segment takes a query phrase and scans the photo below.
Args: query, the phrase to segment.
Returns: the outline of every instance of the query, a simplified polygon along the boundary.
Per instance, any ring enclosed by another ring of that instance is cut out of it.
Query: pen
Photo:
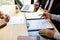
[[[43,19],[43,17],[44,19],[43,14],[38,15],[40,16],[40,19]]]

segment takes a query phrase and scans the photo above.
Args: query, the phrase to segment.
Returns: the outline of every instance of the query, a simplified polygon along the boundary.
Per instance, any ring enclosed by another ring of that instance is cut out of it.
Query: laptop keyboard
[[[30,6],[29,5],[25,5],[24,9],[22,10],[28,10]]]

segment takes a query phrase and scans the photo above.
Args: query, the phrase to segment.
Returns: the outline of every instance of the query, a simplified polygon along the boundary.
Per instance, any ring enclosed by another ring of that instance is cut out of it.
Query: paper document
[[[11,5],[15,4],[14,0],[0,0],[0,5]]]
[[[10,19],[8,23],[9,24],[23,24],[25,20],[23,16],[14,16],[10,17]]]
[[[32,19],[41,18],[42,15],[38,16],[40,15],[36,13],[25,13],[26,19]]]
[[[27,20],[27,23],[29,23],[29,27],[28,30],[37,30],[42,29],[53,28],[51,24],[50,24],[48,20],[43,19],[41,20]]]

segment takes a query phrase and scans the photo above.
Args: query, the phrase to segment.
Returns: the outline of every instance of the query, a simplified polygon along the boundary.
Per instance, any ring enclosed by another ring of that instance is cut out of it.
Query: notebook
[[[31,5],[24,5],[22,1],[20,0],[16,0],[17,3],[21,11],[25,12],[28,11],[26,12],[31,11],[35,10],[34,9],[34,6],[30,4]]]
[[[38,36],[19,36],[18,35],[17,40],[40,40],[40,37]]]
[[[27,20],[28,26],[28,30],[35,30],[46,29],[53,29],[52,25],[51,25],[47,19],[42,19],[38,20]]]

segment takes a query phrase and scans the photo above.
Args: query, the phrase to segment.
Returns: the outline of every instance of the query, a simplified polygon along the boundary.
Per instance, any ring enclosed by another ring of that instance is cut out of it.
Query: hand
[[[39,31],[40,34],[49,38],[54,38],[54,32],[51,30],[45,29],[43,29]]]
[[[0,13],[0,20],[1,18],[0,23],[0,29],[6,26],[8,21],[9,21],[10,17],[9,16],[4,14],[1,12]]]
[[[1,12],[0,10],[0,19],[3,19],[4,18],[2,13]]]
[[[1,19],[0,22],[0,29],[6,26],[7,24],[7,22],[3,19]]]
[[[1,12],[0,13],[0,19],[4,19],[7,23],[9,21],[10,17],[8,15],[4,14]]]
[[[39,6],[36,2],[34,5],[35,10],[36,9],[40,8],[39,7]]]
[[[10,17],[7,15],[5,15],[4,20],[7,22],[9,22]]]
[[[50,19],[51,17],[51,13],[49,13],[46,9],[43,14],[43,17],[46,19]]]

